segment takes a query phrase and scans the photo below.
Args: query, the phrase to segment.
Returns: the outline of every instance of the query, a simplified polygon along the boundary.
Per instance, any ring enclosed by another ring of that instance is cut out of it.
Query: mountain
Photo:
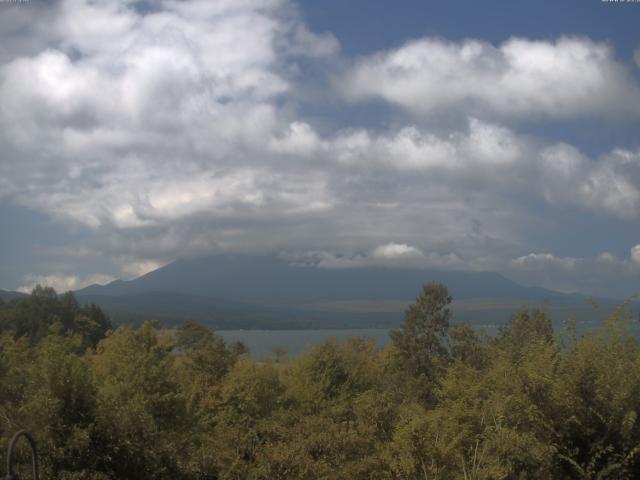
[[[593,319],[595,313],[582,295],[561,293],[541,288],[525,287],[494,272],[458,272],[403,268],[381,268],[324,269],[313,267],[292,266],[277,257],[242,255],[222,255],[179,260],[131,281],[117,280],[107,285],[93,285],[76,292],[79,301],[99,304],[116,321],[138,322],[146,318],[156,318],[170,324],[193,318],[221,329],[250,328],[295,328],[388,327],[396,324],[401,320],[404,309],[416,296],[425,282],[441,282],[447,285],[454,300],[453,308],[456,319],[480,323],[501,323],[523,303],[545,304],[554,318],[565,319],[572,314]],[[606,308],[614,305],[604,300]]]
[[[179,323],[187,319],[206,323],[218,329],[254,328],[266,325],[276,328],[295,328],[300,326],[295,322],[279,317],[274,313],[263,311],[258,307],[230,302],[219,301],[195,295],[171,292],[149,292],[119,296],[86,294],[77,294],[77,299],[83,303],[95,303],[108,313],[114,323],[141,323],[147,319],[155,319],[169,325]]]
[[[391,327],[396,324],[401,317],[393,312],[344,312],[301,307],[269,306],[222,301],[194,295],[170,292],[151,292],[122,296],[95,295],[76,294],[81,303],[95,303],[108,313],[114,323],[133,323],[138,324],[147,319],[157,319],[168,325],[175,325],[187,320],[194,320],[211,326],[218,330],[239,329],[294,329]]]
[[[0,289],[0,297],[3,301],[7,301],[12,300],[17,298],[21,298],[26,296],[26,294],[19,292],[12,291],[8,291]]]
[[[405,300],[414,298],[424,283],[435,281],[445,283],[455,299],[490,298],[500,299],[515,298],[535,300],[574,301],[580,296],[564,294],[540,288],[524,287],[494,272],[472,272],[434,271],[421,269],[372,267],[368,268],[334,269],[292,266],[279,258],[264,256],[236,255],[225,255],[179,260],[131,281],[117,280],[105,286],[93,285],[78,291],[78,295],[96,294],[101,295],[119,296],[161,291],[183,293],[212,298],[263,304],[285,304],[309,302],[361,299],[380,300]]]

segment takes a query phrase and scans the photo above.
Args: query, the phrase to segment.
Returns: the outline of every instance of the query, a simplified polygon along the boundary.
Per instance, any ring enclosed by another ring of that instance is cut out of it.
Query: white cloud
[[[24,279],[24,284],[16,289],[18,292],[29,293],[38,285],[45,287],[52,287],[59,293],[80,289],[93,284],[98,284],[103,285],[111,282],[116,279],[112,276],[101,274],[94,274],[82,277],[75,275],[55,274],[43,275],[27,274]]]
[[[337,84],[346,97],[355,101],[371,98],[380,98],[418,114],[434,115],[457,110],[466,115],[486,115],[515,118],[545,117],[566,118],[577,116],[599,116],[640,115],[640,88],[625,67],[615,60],[613,53],[608,45],[577,37],[562,37],[555,41],[538,41],[519,38],[512,38],[498,46],[477,40],[450,42],[435,38],[426,38],[409,42],[400,48],[362,58]]]
[[[574,146],[524,135],[508,124],[514,118],[637,114],[638,87],[607,47],[586,39],[562,38],[554,42],[513,39],[497,47],[478,41],[451,43],[427,38],[362,60],[350,74],[346,88],[351,99],[381,97],[421,114],[445,110],[467,120],[433,126],[420,117],[408,123],[400,117],[375,130],[356,124],[340,129],[305,116],[304,101],[319,102],[334,94],[323,84],[322,100],[309,98],[302,72],[312,62],[314,73],[336,60],[340,47],[333,35],[310,32],[289,0],[165,1],[144,14],[126,0],[106,2],[65,0],[40,11],[29,6],[30,22],[12,9],[12,22],[0,17],[0,40],[14,53],[0,52],[0,199],[30,208],[93,233],[93,256],[111,258],[126,276],[137,276],[180,256],[222,252],[312,251],[313,264],[328,268],[368,265],[477,270],[499,268],[530,249],[523,232],[536,218],[529,205],[542,197],[549,208],[579,209],[633,222],[640,218],[640,150],[617,149],[593,159]],[[82,285],[86,279],[59,275],[57,285]],[[326,108],[339,117],[346,106],[333,97]],[[533,268],[531,257],[522,265]]]
[[[577,259],[570,257],[556,257],[549,253],[532,253],[517,258],[512,261],[512,266],[518,269],[533,271],[542,271],[552,267],[570,271],[574,269],[577,263]]]
[[[372,250],[371,255],[373,258],[386,260],[403,259],[419,259],[424,258],[424,255],[418,248],[405,244],[391,242],[387,244],[378,246]]]
[[[620,149],[616,149],[604,155],[596,161],[588,159],[574,147],[564,144],[558,144],[546,148],[540,153],[541,161],[540,166],[541,184],[545,197],[549,202],[573,205],[589,210],[598,211],[629,220],[637,219],[640,214],[640,151],[634,152]]]
[[[272,137],[268,146],[276,153],[303,157],[307,157],[316,153],[325,146],[311,126],[304,122],[297,121],[290,124],[282,137]]]
[[[422,130],[415,126],[407,126],[395,131],[382,132],[375,136],[364,130],[348,130],[340,133],[327,145],[331,157],[346,165],[370,166],[377,164],[405,171],[440,171],[461,177],[476,176],[482,172],[506,173],[517,163],[529,162],[533,146],[506,127],[470,118],[467,131],[450,131],[444,134],[438,134]]]
[[[205,211],[226,216],[235,209],[280,208],[289,213],[325,208],[331,201],[326,198],[322,177],[272,169],[272,155],[303,155],[318,141],[315,133],[305,122],[287,121],[287,114],[277,106],[278,98],[290,89],[290,72],[282,67],[288,62],[292,72],[297,56],[329,56],[339,48],[333,36],[312,34],[298,19],[290,1],[209,2],[164,2],[162,10],[142,16],[126,1],[98,4],[81,0],[65,0],[51,20],[51,29],[63,36],[58,49],[47,48],[29,57],[18,57],[0,67],[0,97],[4,106],[0,114],[0,142],[7,149],[7,161],[0,165],[0,195],[12,195],[22,204],[95,228],[110,224],[120,228],[143,227]]]
[[[467,131],[455,131],[438,135],[421,130],[414,126],[373,136],[365,130],[348,131],[340,133],[332,140],[323,144],[332,159],[343,165],[370,169],[384,167],[395,171],[396,176],[405,173],[422,174],[425,182],[444,182],[454,188],[483,191],[489,187],[496,193],[506,195],[512,192],[524,192],[534,196],[541,196],[551,205],[577,207],[583,210],[601,213],[627,220],[634,220],[640,217],[640,151],[615,149],[595,159],[589,158],[573,146],[563,143],[548,144],[542,140],[517,134],[509,128],[471,118]]]

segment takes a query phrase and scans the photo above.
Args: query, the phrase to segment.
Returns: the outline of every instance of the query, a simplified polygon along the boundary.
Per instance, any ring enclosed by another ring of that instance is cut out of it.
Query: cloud
[[[589,158],[573,146],[565,143],[548,143],[543,140],[519,134],[506,127],[470,118],[467,131],[451,131],[440,135],[421,130],[417,126],[405,127],[395,132],[386,132],[373,136],[366,130],[347,131],[339,134],[330,142],[326,144],[331,153],[330,157],[342,164],[369,169],[379,167],[390,169],[389,175],[408,173],[423,176],[424,181],[443,182],[459,190],[485,191],[489,188],[498,194],[506,195],[517,192],[541,197],[551,205],[577,207],[583,210],[601,213],[627,220],[640,219],[640,152],[617,148],[597,158]]]
[[[59,293],[80,289],[93,284],[98,284],[103,285],[111,282],[116,279],[112,276],[101,274],[94,274],[82,277],[75,275],[55,274],[43,275],[27,274],[24,279],[24,284],[16,289],[18,292],[29,293],[38,285],[55,288],[54,289]]]
[[[295,4],[287,0],[168,1],[141,8],[137,2],[62,0],[40,10],[29,6],[28,18],[16,8],[0,18],[0,41],[11,48],[0,51],[0,201],[25,206],[90,234],[91,271],[105,271],[98,258],[107,258],[126,276],[138,276],[179,257],[223,252],[280,253],[302,252],[315,265],[329,269],[372,265],[474,270],[506,268],[523,273],[536,258],[517,268],[509,261],[535,249],[525,234],[541,217],[532,206],[542,202],[547,214],[559,210],[579,210],[634,223],[640,216],[640,150],[614,148],[599,156],[589,156],[576,146],[527,135],[514,127],[513,120],[534,117],[614,116],[622,118],[637,114],[638,87],[607,46],[582,38],[562,38],[552,42],[514,39],[496,47],[476,40],[454,43],[428,38],[360,60],[342,81],[349,99],[383,98],[421,116],[446,110],[460,121],[439,125],[404,116],[380,119],[385,126],[374,128],[352,121],[343,98],[334,98],[326,79],[309,78],[305,71],[329,71],[342,61],[339,42],[330,34],[315,34],[304,24]],[[322,123],[311,113],[319,106],[340,121]],[[82,285],[84,276],[59,276],[59,285]],[[317,99],[307,89],[309,80],[325,89]]]
[[[436,38],[424,38],[409,42],[402,47],[362,58],[336,83],[338,87],[349,100],[356,101],[379,98],[419,115],[434,115],[456,111],[469,115],[521,119],[528,119],[532,117],[569,118],[580,116],[615,117],[622,115],[640,116],[640,87],[625,67],[616,60],[610,47],[583,37],[562,37],[554,41],[531,40],[520,38],[512,38],[498,46],[479,40],[452,42]]]
[[[0,16],[0,32],[3,47],[0,51],[0,65],[16,57],[32,55],[41,51],[59,40],[59,32],[55,31],[50,20],[58,15],[60,6],[60,1],[52,1],[42,2],[31,1],[27,2],[3,2],[0,6],[2,10]]]
[[[137,261],[128,261],[122,262],[122,266],[121,268],[124,273],[130,275],[134,278],[137,278],[160,268],[165,265],[161,262],[153,261],[154,260]]]
[[[341,254],[325,251],[311,251],[295,252],[283,255],[286,261],[295,266],[301,266],[331,269],[375,267],[442,269],[447,270],[469,268],[469,265],[453,253],[444,254],[433,252],[426,255],[417,247],[401,243],[390,242],[375,247],[363,253]]]
[[[527,145],[507,128],[470,118],[468,131],[450,131],[443,135],[420,130],[417,126],[406,126],[395,132],[386,132],[373,136],[366,130],[347,131],[338,134],[330,146],[334,158],[346,164],[360,164],[376,162],[396,169],[409,171],[444,170],[463,175],[465,171],[475,172],[480,169],[506,167],[521,159],[524,153],[520,150]]]
[[[568,257],[556,257],[549,253],[532,253],[517,258],[512,261],[512,264],[515,268],[530,271],[543,271],[550,267],[557,268],[570,271],[574,269],[578,261],[576,258]]]
[[[309,195],[323,195],[323,178],[271,168],[272,156],[302,154],[316,138],[306,123],[285,120],[289,115],[278,106],[282,94],[290,91],[297,58],[331,55],[339,46],[330,34],[318,35],[309,31],[299,20],[290,1],[200,2],[165,2],[160,10],[142,14],[126,1],[100,4],[78,0],[60,2],[49,28],[62,38],[30,56],[18,56],[1,66],[0,89],[3,106],[0,116],[0,143],[7,148],[7,161],[1,165],[0,196],[11,196],[24,205],[48,212],[56,218],[98,228],[109,224],[119,229],[153,226],[205,210],[225,216],[235,209],[255,209],[275,204],[292,213],[324,208],[328,200]]]
[[[603,295],[618,298],[633,294],[640,293],[636,286],[640,284],[640,264],[637,257],[640,250],[637,245],[631,249],[629,258],[620,258],[609,252],[604,252],[592,257],[562,257],[547,253],[532,253],[513,259],[503,272],[510,277],[530,285],[543,285],[556,290],[571,292],[580,292]]]
[[[406,259],[419,259],[424,258],[424,255],[418,248],[404,244],[394,243],[392,242],[387,244],[378,246],[372,250],[371,255],[373,258],[385,260]]]
[[[589,210],[607,213],[614,216],[631,220],[639,218],[640,212],[640,150],[635,152],[616,148],[595,161],[587,158],[574,147],[566,144],[556,144],[543,149],[540,154],[541,187],[547,202],[573,205]]]
[[[631,258],[634,263],[638,266],[640,266],[640,244],[634,246],[631,250]]]
[[[405,241],[424,236],[420,225],[434,225],[434,231],[419,247],[438,251],[456,235],[460,246],[469,242],[466,233],[476,221],[482,223],[487,234],[509,241],[510,233],[498,225],[501,211],[512,216],[509,207],[496,207],[494,198],[473,200],[480,209],[491,203],[492,219],[440,184],[436,176],[411,178],[414,171],[454,167],[463,176],[473,162],[483,165],[509,164],[515,155],[509,130],[476,122],[470,134],[455,134],[453,140],[410,127],[379,134],[363,132],[368,141],[359,146],[356,130],[322,134],[281,101],[289,94],[295,97],[297,61],[333,54],[339,46],[330,35],[314,35],[302,24],[290,2],[167,2],[156,10],[141,14],[129,2],[94,3],[62,1],[49,22],[55,42],[44,41],[41,49],[18,55],[0,66],[0,143],[5,151],[0,168],[0,197],[45,213],[57,221],[86,227],[95,233],[95,248],[113,258],[130,258],[132,262],[164,263],[179,256],[220,251],[256,251],[305,248],[362,248],[363,238],[388,243],[392,232],[403,232]],[[99,25],[81,21],[89,14]],[[131,269],[124,263],[125,274],[135,274]]]

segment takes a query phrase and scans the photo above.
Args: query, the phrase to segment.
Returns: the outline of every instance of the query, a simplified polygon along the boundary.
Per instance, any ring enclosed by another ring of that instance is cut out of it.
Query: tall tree
[[[395,356],[402,370],[418,380],[423,388],[426,400],[432,397],[431,391],[435,380],[442,371],[448,360],[447,338],[450,320],[452,315],[449,306],[452,300],[445,285],[436,283],[431,283],[425,285],[413,304],[406,309],[404,319],[399,329],[390,331],[390,335]]]

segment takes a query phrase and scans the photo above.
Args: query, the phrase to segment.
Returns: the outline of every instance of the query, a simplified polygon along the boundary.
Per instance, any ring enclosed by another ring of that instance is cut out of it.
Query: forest
[[[575,319],[568,319],[564,327],[555,332],[545,310],[522,306],[493,338],[452,319],[451,298],[445,285],[425,284],[384,349],[367,339],[353,338],[345,342],[326,341],[293,358],[280,349],[274,359],[253,358],[242,344],[228,345],[212,330],[191,321],[172,329],[150,320],[140,326],[114,325],[97,305],[81,306],[71,292],[59,295],[50,288],[37,287],[30,296],[0,303],[0,464],[4,464],[7,445],[13,433],[24,428],[34,435],[39,450],[43,479],[227,479],[248,480],[307,479],[625,479],[640,478],[640,342],[628,332],[632,316],[624,303],[595,330],[577,335]],[[21,448],[23,464],[29,454]]]

